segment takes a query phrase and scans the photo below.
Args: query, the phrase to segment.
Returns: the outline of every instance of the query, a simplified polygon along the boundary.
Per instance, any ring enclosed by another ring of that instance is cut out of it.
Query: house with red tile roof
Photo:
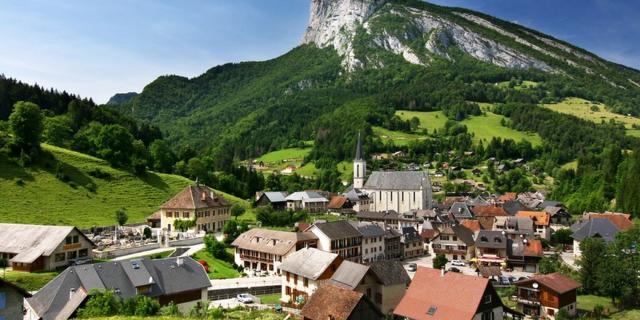
[[[624,231],[629,229],[634,225],[630,218],[629,214],[609,212],[604,213],[587,213],[586,216],[588,220],[593,219],[606,219],[612,222],[620,231]]]
[[[175,231],[175,224],[177,220],[186,221],[191,221],[195,220],[195,224],[192,229],[196,231],[213,232],[220,232],[230,217],[230,211],[231,205],[227,200],[210,188],[203,185],[197,184],[185,187],[182,191],[166,202],[160,207],[161,219],[161,228],[168,231]]]
[[[515,217],[519,217],[530,218],[533,222],[535,235],[542,239],[550,240],[551,235],[550,220],[550,214],[544,211],[518,211]]]
[[[553,320],[560,310],[564,310],[572,317],[576,316],[577,308],[577,289],[582,285],[574,280],[557,273],[553,273],[545,275],[535,276],[529,279],[517,282],[517,297],[518,309],[528,316],[534,317],[540,317]]]
[[[394,315],[402,319],[421,320],[454,320],[489,319],[499,320],[504,318],[504,307],[500,298],[488,279],[481,277],[465,275],[460,273],[448,272],[441,270],[419,267],[407,291],[394,311]]]

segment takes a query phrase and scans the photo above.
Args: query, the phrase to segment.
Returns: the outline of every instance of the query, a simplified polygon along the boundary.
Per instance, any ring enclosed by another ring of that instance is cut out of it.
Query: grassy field
[[[542,105],[545,107],[554,111],[567,114],[573,115],[577,117],[597,123],[606,122],[612,120],[623,124],[628,131],[627,134],[633,136],[640,137],[640,130],[636,129],[633,129],[633,125],[640,125],[640,118],[618,114],[611,112],[606,109],[606,105],[578,98],[568,98],[559,103]],[[596,107],[597,111],[591,110],[592,106]]]
[[[240,277],[240,273],[232,267],[232,264],[225,261],[223,261],[212,256],[204,249],[197,252],[192,257],[197,261],[201,260],[205,260],[208,264],[209,268],[209,272],[208,274],[210,279],[222,279],[235,278]]]
[[[539,84],[538,82],[537,82],[525,80],[520,84],[515,86],[514,89],[519,90],[530,88],[534,88],[540,85]],[[497,83],[496,82],[496,86],[505,89],[509,87],[510,81],[505,81]]]
[[[40,289],[50,281],[58,275],[58,272],[32,272],[34,273],[11,271],[6,271],[6,276],[4,271],[0,270],[0,277],[4,277],[4,279],[15,284],[24,289],[28,291],[36,291]]]
[[[375,135],[379,136],[384,142],[393,142],[395,145],[400,146],[408,145],[409,143],[426,139],[426,137],[420,135],[401,132],[399,131],[393,131],[380,127],[373,127],[373,131]]]
[[[57,178],[55,164],[50,163],[24,169],[4,156],[0,156],[0,198],[2,202],[0,209],[0,222],[29,223],[63,225],[72,225],[85,228],[95,225],[115,225],[114,212],[120,208],[125,208],[129,217],[128,223],[142,222],[149,215],[158,209],[160,205],[192,182],[181,176],[149,172],[143,176],[137,176],[128,171],[112,168],[106,161],[80,153],[48,145],[43,145],[44,150],[51,153],[61,165],[61,172],[68,177],[67,183]],[[233,202],[241,202],[248,206],[245,201],[227,194],[222,194]]]
[[[261,299],[261,303],[264,304],[275,304],[280,303],[281,294],[280,293],[277,293],[273,294],[263,295],[257,296]]]
[[[536,146],[541,144],[541,139],[537,134],[518,131],[502,126],[501,121],[505,117],[486,111],[486,105],[482,107],[486,115],[476,116],[462,121],[459,123],[466,125],[470,133],[474,133],[474,139],[477,143],[482,140],[486,142],[490,141],[493,137],[508,138],[512,139],[516,141],[527,140]],[[420,118],[420,128],[429,130],[440,129],[444,127],[447,118],[442,111],[420,112],[399,110],[395,112],[401,119],[406,120],[410,119],[414,116]],[[400,145],[406,140],[410,138],[417,139],[417,135],[395,132],[380,128],[377,133],[374,127],[374,132],[379,135],[384,134],[392,140],[401,139],[404,134],[404,139],[398,140],[402,143],[396,143]],[[389,132],[396,133],[396,135],[388,133]]]
[[[296,172],[295,173],[301,176],[306,177],[312,177],[316,175],[317,170],[315,166],[315,163],[311,162],[308,162],[303,166],[294,171]]]
[[[577,295],[578,310],[591,312],[596,305],[600,305],[604,307],[605,310],[609,310],[610,313],[614,313],[618,311],[616,307],[612,304],[611,299],[605,297],[590,295]]]
[[[265,154],[255,160],[262,161],[266,163],[274,163],[281,162],[284,160],[300,160],[307,156],[310,152],[312,148],[290,148],[286,149],[282,149]]]

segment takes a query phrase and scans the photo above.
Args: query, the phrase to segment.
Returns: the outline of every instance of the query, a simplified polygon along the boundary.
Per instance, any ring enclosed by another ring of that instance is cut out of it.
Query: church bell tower
[[[361,136],[359,131],[358,136],[356,150],[355,158],[353,164],[353,187],[357,189],[361,189],[364,185],[364,181],[366,173],[366,162],[363,157]]]

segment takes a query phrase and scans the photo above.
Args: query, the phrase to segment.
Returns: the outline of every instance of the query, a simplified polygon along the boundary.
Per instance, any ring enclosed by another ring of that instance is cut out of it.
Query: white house
[[[302,304],[308,300],[318,288],[319,283],[330,279],[343,260],[336,254],[319,250],[314,248],[304,248],[291,254],[284,260],[280,266],[282,273],[281,277],[282,281],[281,297],[281,301]]]

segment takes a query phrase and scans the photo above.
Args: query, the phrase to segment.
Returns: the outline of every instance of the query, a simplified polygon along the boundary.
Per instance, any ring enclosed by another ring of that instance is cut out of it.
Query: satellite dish
[[[539,285],[538,283],[534,282],[532,285],[532,286],[534,289],[538,289]]]

